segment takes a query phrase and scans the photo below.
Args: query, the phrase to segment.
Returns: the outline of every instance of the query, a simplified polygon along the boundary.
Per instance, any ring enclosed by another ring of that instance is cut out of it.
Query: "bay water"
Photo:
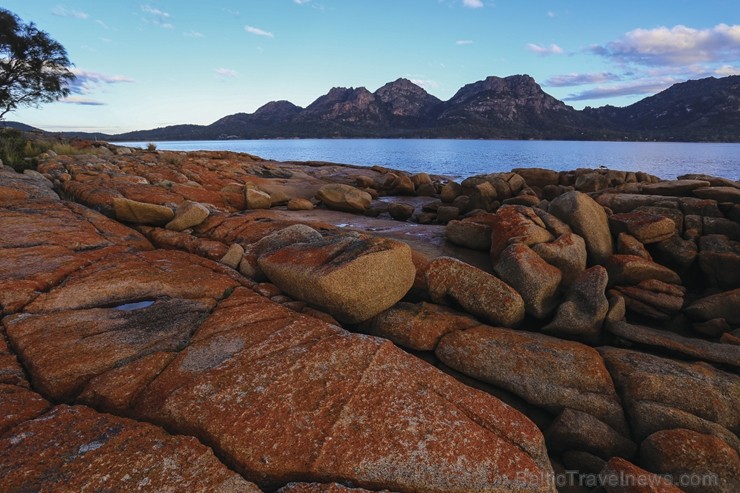
[[[243,152],[278,161],[322,161],[367,166],[378,165],[410,172],[425,172],[459,178],[480,174],[505,171],[520,167],[539,167],[559,171],[580,168],[605,168],[627,171],[643,171],[665,179],[673,179],[683,174],[702,173],[736,180],[740,179],[740,143],[607,142],[595,141],[521,141],[487,140],[409,139],[287,139],[283,140],[239,140],[154,142],[159,150],[186,151],[207,150]],[[125,142],[117,144],[145,148],[150,142]]]

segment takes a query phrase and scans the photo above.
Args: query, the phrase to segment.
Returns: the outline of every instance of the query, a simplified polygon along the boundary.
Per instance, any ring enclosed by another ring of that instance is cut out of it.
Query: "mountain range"
[[[178,125],[114,135],[94,134],[98,138],[125,141],[303,138],[460,138],[485,139],[634,140],[740,142],[740,76],[714,77],[678,83],[659,93],[626,107],[607,106],[577,110],[548,94],[529,75],[515,75],[503,78],[493,76],[464,86],[448,101],[442,101],[409,80],[401,78],[371,92],[365,88],[334,88],[303,109],[287,101],[268,102],[253,113],[238,113],[224,117],[209,125]]]

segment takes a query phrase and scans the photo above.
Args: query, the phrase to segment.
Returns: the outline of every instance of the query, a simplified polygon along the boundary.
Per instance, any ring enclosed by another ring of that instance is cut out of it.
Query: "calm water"
[[[581,142],[565,141],[525,141],[374,139],[307,139],[303,140],[245,140],[211,141],[156,142],[158,149],[183,151],[196,150],[224,150],[249,153],[277,161],[323,161],[371,166],[379,165],[412,172],[423,172],[459,177],[508,170],[518,167],[541,167],[556,170],[567,170],[579,167],[597,168],[602,165],[615,170],[644,171],[668,180],[687,173],[702,173],[734,179],[740,179],[740,144],[688,143]],[[130,142],[121,144],[146,148],[147,142]]]

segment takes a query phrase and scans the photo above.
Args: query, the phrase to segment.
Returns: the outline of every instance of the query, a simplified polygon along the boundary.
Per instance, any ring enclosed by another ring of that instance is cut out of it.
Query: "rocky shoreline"
[[[400,492],[706,491],[731,492],[740,490],[740,182],[697,174],[668,182],[643,173],[582,169],[564,172],[525,168],[453,181],[443,177],[323,163],[279,163],[228,152],[156,152],[87,143],[89,153],[41,156],[36,172],[0,167],[0,309],[0,491],[279,491],[287,493],[377,490]]]

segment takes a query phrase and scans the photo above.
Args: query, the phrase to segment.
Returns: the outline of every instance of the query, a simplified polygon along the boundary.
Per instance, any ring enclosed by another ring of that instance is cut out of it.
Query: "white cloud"
[[[637,80],[624,83],[601,86],[576,93],[573,93],[562,99],[565,101],[581,101],[610,98],[622,96],[629,96],[651,94],[655,94],[664,90],[676,83],[683,80],[669,77],[668,77],[665,78],[641,80]]]
[[[95,23],[99,25],[102,28],[108,30],[110,30],[110,28],[106,23],[101,20],[97,19],[99,20],[95,20]]]
[[[438,88],[439,87],[439,83],[433,80],[415,78],[411,78],[410,81],[420,87],[426,90]]]
[[[554,76],[545,81],[544,85],[550,87],[566,87],[601,83],[621,80],[623,78],[616,74],[608,72],[602,72],[598,73],[590,73],[582,74],[574,73]]]
[[[223,78],[234,78],[238,76],[238,72],[236,70],[224,68],[219,68],[215,70],[218,75]]]
[[[549,47],[533,43],[528,43],[525,48],[538,55],[542,56],[546,56],[558,54],[563,54],[564,50],[558,45],[553,43]]]
[[[549,18],[553,18],[556,17],[556,13],[552,11],[548,11],[547,14],[547,15]]]
[[[484,5],[482,0],[463,0],[463,4],[465,7],[474,8],[482,8]]]
[[[714,70],[714,74],[722,77],[727,76],[736,75],[740,75],[740,67],[734,67],[730,65],[726,64]]]
[[[76,77],[70,85],[70,89],[71,93],[80,96],[86,96],[95,92],[103,86],[121,83],[132,83],[136,81],[128,77],[120,75],[109,75],[98,72],[72,68],[71,71]]]
[[[303,5],[308,3],[312,0],[293,0],[294,3],[299,5]]]
[[[174,29],[175,27],[172,23],[167,20],[172,18],[172,16],[170,13],[163,11],[150,5],[142,5],[141,9],[149,18],[149,22],[150,22],[164,29]]]
[[[650,29],[636,29],[625,34],[618,39],[603,45],[590,47],[592,52],[622,63],[631,63],[646,66],[658,66],[662,65],[679,66],[695,63],[719,62],[740,57],[740,25],[719,24],[710,29],[695,29],[680,24],[671,28],[661,27]]]
[[[71,9],[67,9],[66,7],[61,6],[57,6],[52,10],[52,14],[56,16],[63,17],[69,17],[84,20],[89,18],[88,14],[84,12]]]
[[[164,18],[171,18],[171,14],[167,12],[161,10],[150,5],[143,5],[141,8],[143,12],[159,17]]]
[[[203,38],[206,36],[202,33],[197,31],[192,30],[187,32],[183,33],[183,36],[191,38]]]
[[[107,103],[90,98],[82,96],[69,96],[59,100],[63,103],[79,105],[88,106],[103,106]]]
[[[51,13],[59,17],[72,17],[76,19],[87,19],[90,17],[87,13],[76,10],[69,9],[60,5],[60,6],[54,8]]]
[[[265,37],[274,38],[274,34],[270,32],[254,27],[249,25],[245,25],[244,30],[249,33],[252,34]]]
[[[454,43],[459,46],[463,45],[467,45],[474,44],[474,41],[472,40],[458,40]]]

